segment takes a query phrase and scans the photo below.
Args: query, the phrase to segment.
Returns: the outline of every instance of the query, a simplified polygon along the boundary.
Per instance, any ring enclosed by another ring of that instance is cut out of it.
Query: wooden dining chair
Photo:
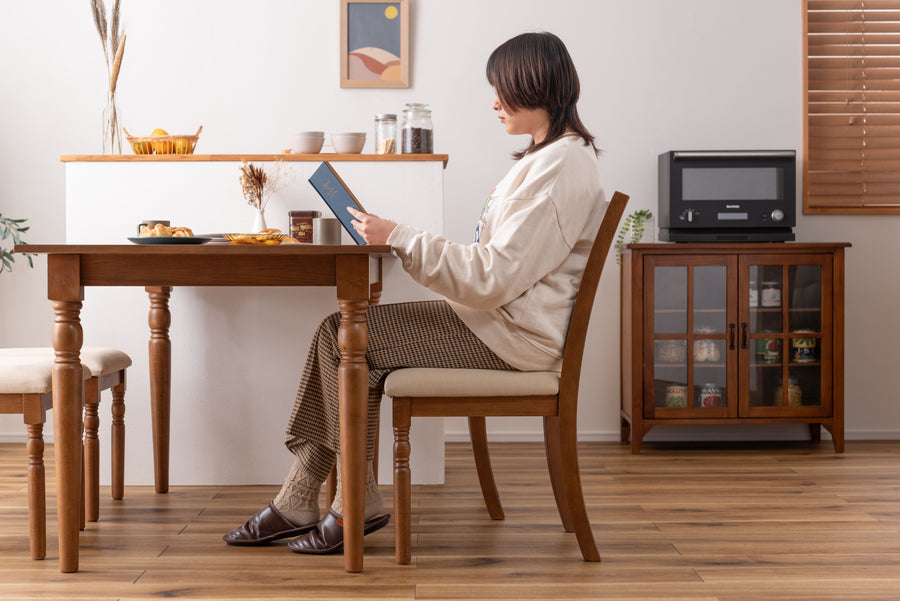
[[[43,427],[46,417],[46,411],[52,409],[52,372],[55,359],[53,348],[8,348],[0,350],[0,414],[22,414],[26,425],[26,451],[28,459],[27,473],[30,550],[32,559],[43,559],[46,555],[46,499]],[[85,397],[84,512],[83,517],[90,521],[97,521],[99,512],[99,442],[97,433],[99,422],[97,408],[102,390],[112,389],[112,497],[120,500],[124,495],[124,411],[125,371],[131,364],[131,358],[125,353],[116,349],[87,347],[81,350]]]
[[[397,563],[408,564],[411,558],[410,535],[411,479],[409,465],[410,451],[409,432],[412,417],[467,416],[479,481],[489,514],[494,519],[503,519],[504,515],[492,471],[488,449],[485,416],[543,416],[545,446],[552,487],[564,530],[575,533],[584,561],[600,561],[585,506],[578,466],[576,416],[580,375],[587,329],[599,280],[628,199],[627,195],[617,192],[613,196],[592,247],[575,301],[566,336],[561,372],[528,372],[464,369],[405,368],[394,371],[385,379],[385,394],[393,398],[395,554]]]

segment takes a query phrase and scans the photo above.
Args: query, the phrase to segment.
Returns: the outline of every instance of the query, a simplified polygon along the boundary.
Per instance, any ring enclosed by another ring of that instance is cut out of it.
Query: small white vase
[[[253,227],[251,233],[258,233],[267,228],[265,217],[265,213],[264,209],[256,209],[256,212],[254,220]]]

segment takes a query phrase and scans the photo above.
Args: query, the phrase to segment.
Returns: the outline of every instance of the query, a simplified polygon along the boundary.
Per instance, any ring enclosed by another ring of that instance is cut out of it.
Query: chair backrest
[[[599,281],[621,219],[630,196],[615,191],[602,221],[587,261],[576,297],[566,337],[559,386],[559,415],[567,413],[574,415],[576,407],[581,368],[587,330]]]

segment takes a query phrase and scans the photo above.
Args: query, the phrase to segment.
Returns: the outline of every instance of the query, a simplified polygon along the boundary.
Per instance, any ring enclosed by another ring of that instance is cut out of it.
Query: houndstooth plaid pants
[[[445,300],[435,300],[370,306],[367,310],[369,341],[366,358],[369,369],[367,459],[372,461],[384,379],[392,370],[410,367],[463,368],[506,370],[514,369],[496,355],[464,324]],[[303,461],[310,472],[323,480],[332,468],[340,446],[339,423],[338,375],[340,350],[337,339],[340,314],[335,312],[322,322],[313,337],[286,433],[286,446]]]

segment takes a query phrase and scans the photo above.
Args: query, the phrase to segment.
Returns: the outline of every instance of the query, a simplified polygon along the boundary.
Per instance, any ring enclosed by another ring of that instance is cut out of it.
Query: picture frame
[[[340,87],[345,88],[409,88],[409,9],[408,0],[341,0],[340,45]]]

